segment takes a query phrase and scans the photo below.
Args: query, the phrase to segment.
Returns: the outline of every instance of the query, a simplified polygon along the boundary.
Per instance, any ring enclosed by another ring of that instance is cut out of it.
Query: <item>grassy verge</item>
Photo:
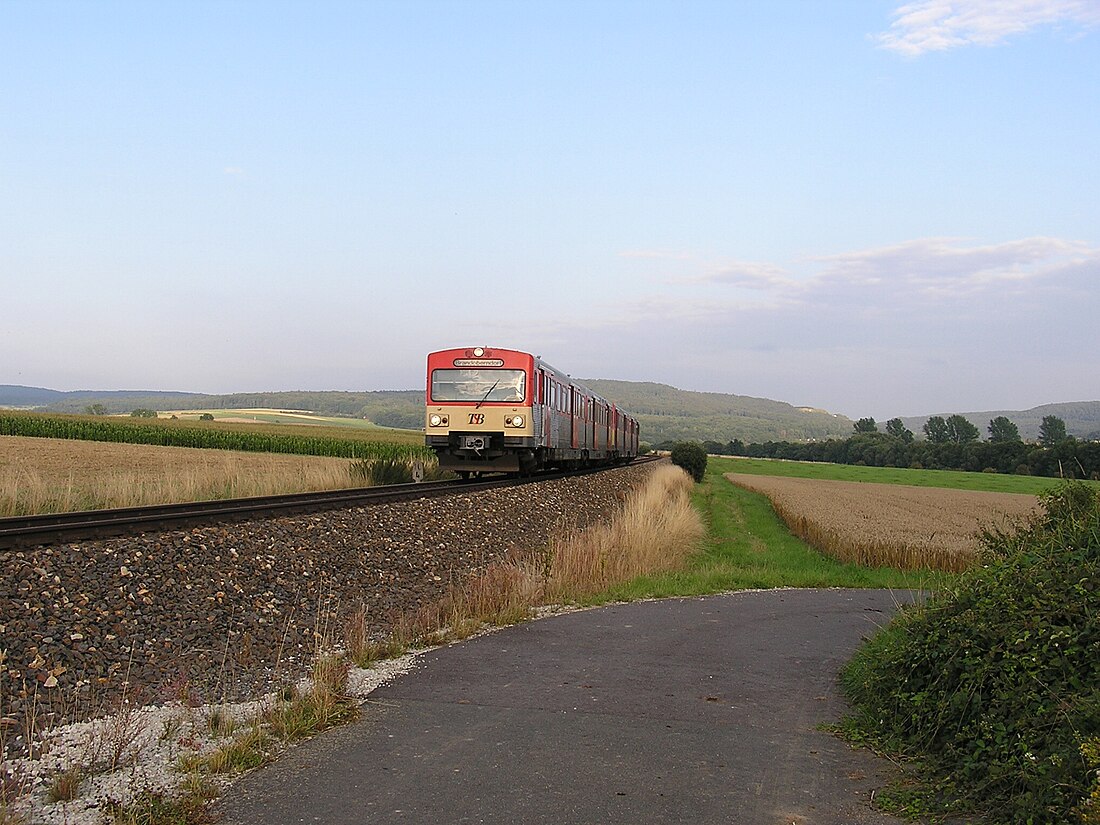
[[[1057,488],[1061,483],[1059,479],[947,470],[920,470],[904,468],[889,468],[766,459],[710,457],[708,467],[714,471],[724,473],[737,473],[877,483],[1036,495]],[[1083,482],[1099,489],[1100,482]]]
[[[640,576],[630,581],[613,586],[588,600],[594,602],[652,597],[692,596],[738,589],[786,587],[876,587],[901,589],[935,587],[943,578],[942,574],[907,571],[891,568],[870,568],[838,562],[818,552],[793,535],[779,518],[766,497],[737,487],[724,479],[722,474],[730,471],[724,461],[710,459],[704,481],[696,487],[693,500],[708,529],[702,551],[691,557],[680,570],[653,576]]]

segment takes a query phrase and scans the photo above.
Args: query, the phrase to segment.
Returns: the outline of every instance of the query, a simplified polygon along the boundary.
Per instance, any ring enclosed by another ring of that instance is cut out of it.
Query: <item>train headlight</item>
[[[525,423],[525,418],[521,415],[516,415],[506,420],[506,424],[513,427],[518,428],[522,428]]]
[[[431,414],[429,417],[429,425],[432,427],[436,427],[445,426],[448,422],[448,418],[449,417],[437,414]]]

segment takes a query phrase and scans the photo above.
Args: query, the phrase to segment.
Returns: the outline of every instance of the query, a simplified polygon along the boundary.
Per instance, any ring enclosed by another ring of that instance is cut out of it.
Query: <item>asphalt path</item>
[[[466,823],[686,823],[834,825],[900,823],[870,807],[870,792],[886,783],[889,764],[818,729],[846,712],[835,675],[863,638],[884,622],[913,594],[878,590],[776,590],[626,604],[575,612],[517,626],[423,654],[414,670],[372,693],[358,722],[321,735],[239,782],[220,804],[228,824]]]

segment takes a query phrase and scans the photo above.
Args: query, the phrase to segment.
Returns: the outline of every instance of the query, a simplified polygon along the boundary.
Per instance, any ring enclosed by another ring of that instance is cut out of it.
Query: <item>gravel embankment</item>
[[[0,551],[0,712],[9,742],[33,707],[41,722],[87,717],[117,704],[122,695],[143,702],[174,698],[237,699],[300,676],[316,646],[316,632],[340,635],[346,615],[363,606],[373,627],[384,629],[390,616],[441,596],[447,585],[510,551],[537,550],[554,533],[587,526],[615,512],[626,492],[640,482],[652,467],[639,465],[578,478],[414,502],[254,521],[91,542]]]

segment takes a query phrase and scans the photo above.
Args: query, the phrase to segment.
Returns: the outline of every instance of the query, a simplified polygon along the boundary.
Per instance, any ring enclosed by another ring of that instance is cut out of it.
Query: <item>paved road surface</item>
[[[637,603],[572,613],[511,628],[423,655],[415,670],[372,694],[358,723],[321,735],[240,782],[221,804],[228,824],[324,823],[328,825],[484,823],[677,823],[739,825],[838,825],[901,822],[870,809],[869,792],[885,783],[886,763],[816,729],[821,723],[837,720],[844,712],[834,675],[863,637],[888,618],[911,594],[853,590],[785,590]]]

